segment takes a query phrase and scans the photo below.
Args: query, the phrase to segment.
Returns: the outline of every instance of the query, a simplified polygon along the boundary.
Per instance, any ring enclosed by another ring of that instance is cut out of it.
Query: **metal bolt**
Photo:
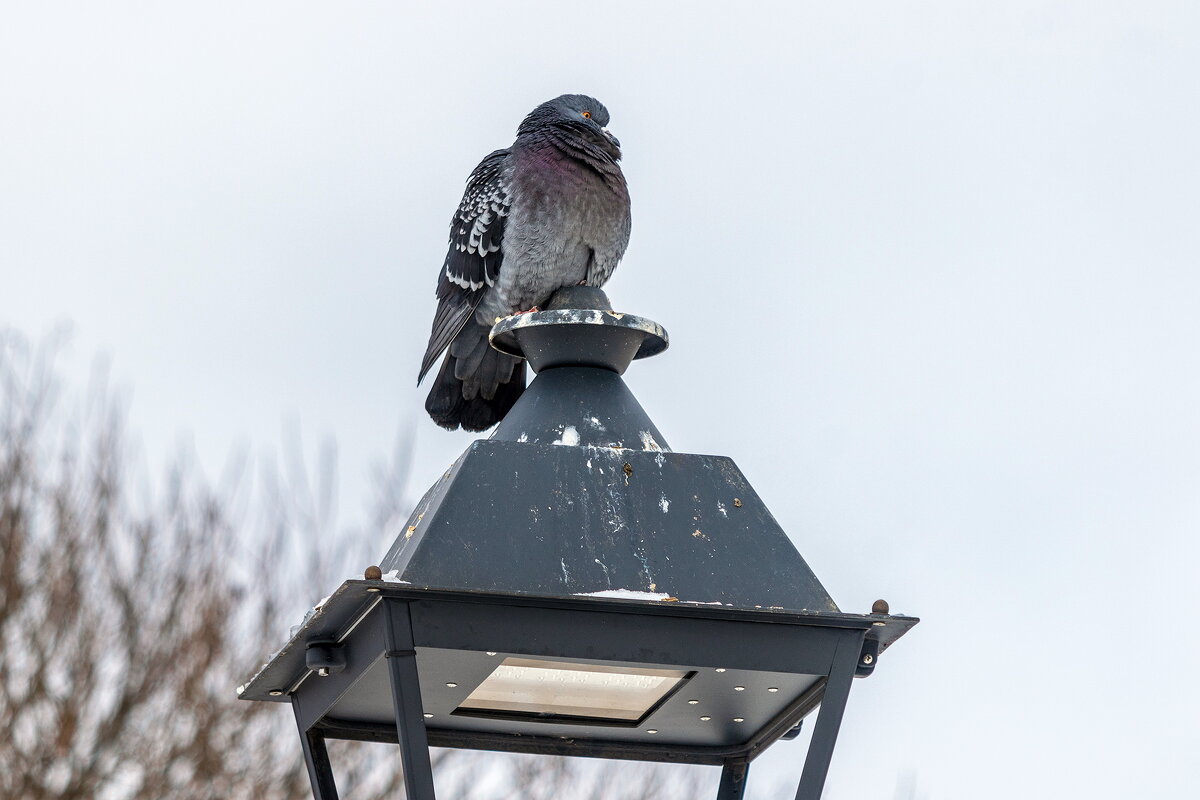
[[[446,687],[451,688],[455,688],[459,685],[458,684],[454,682],[446,682]]]
[[[655,729],[647,729],[646,732],[648,734],[657,734],[659,730]]]
[[[498,652],[490,651],[486,651],[486,655],[489,656],[496,656]]]
[[[688,704],[694,705],[699,704],[700,701],[697,699],[690,699],[686,702],[688,702]]]
[[[734,689],[736,691],[744,691],[746,687],[742,686],[735,686]]]
[[[701,722],[702,721],[709,721],[711,720],[711,716],[705,715],[700,717]]]
[[[733,505],[740,508],[743,504],[740,498],[735,497],[733,500]]]
[[[862,662],[868,665],[873,663],[874,659],[873,655],[869,653],[863,655]]]
[[[285,693],[284,692],[280,690],[271,690],[269,693],[270,696],[281,696]]]
[[[370,593],[378,593],[382,590],[376,587],[370,587],[365,590]]]
[[[740,717],[733,717],[733,722],[737,723],[741,723],[745,721],[744,718]]]
[[[718,673],[722,673],[726,672],[726,668],[717,668],[714,670]]]
[[[424,713],[423,716],[424,718],[429,719],[433,717],[433,714],[429,713]]]
[[[766,690],[771,693],[776,693],[780,690],[779,689],[778,687],[770,687]]]

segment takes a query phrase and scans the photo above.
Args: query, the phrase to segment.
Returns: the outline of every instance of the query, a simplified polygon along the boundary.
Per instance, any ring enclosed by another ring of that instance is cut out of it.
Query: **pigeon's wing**
[[[497,279],[503,258],[502,244],[505,222],[511,203],[511,196],[505,169],[509,155],[509,149],[492,152],[476,167],[469,178],[462,200],[451,221],[449,247],[437,287],[438,306],[426,352],[422,362],[418,383],[422,379],[439,356],[471,318],[483,297]]]

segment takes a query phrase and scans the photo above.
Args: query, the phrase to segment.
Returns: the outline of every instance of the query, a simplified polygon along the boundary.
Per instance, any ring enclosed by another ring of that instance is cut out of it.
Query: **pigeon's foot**
[[[514,312],[513,316],[517,316],[526,314],[531,313],[538,312],[539,310],[538,306],[534,306],[527,310]]]

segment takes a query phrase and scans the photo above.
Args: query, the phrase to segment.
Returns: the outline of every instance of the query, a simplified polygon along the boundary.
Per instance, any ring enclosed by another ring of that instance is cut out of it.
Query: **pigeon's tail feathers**
[[[494,359],[514,362],[510,380],[497,386],[491,399],[480,396],[465,402],[460,415],[459,423],[464,430],[477,432],[487,430],[501,421],[515,404],[525,390],[525,362],[503,354],[493,349]]]
[[[488,329],[474,322],[463,326],[448,348],[440,370],[427,398],[425,407],[431,417],[439,426],[452,430],[484,431],[499,422],[513,406],[524,390],[526,381],[524,360],[507,355],[492,348],[488,341]]]
[[[418,379],[418,385],[440,355],[455,339],[471,319],[478,304],[479,298],[471,298],[464,302],[454,302],[455,298],[450,297],[441,299],[432,326],[431,334],[422,363]]]

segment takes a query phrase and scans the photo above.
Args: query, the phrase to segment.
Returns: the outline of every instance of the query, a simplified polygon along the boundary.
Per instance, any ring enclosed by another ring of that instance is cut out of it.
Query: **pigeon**
[[[461,203],[451,218],[449,247],[436,289],[438,305],[418,379],[418,385],[442,353],[446,353],[427,398],[425,408],[435,423],[449,430],[483,431],[500,421],[525,390],[525,361],[492,349],[488,337],[491,327],[504,316],[536,310],[558,289],[574,285],[603,286],[626,251],[630,233],[630,197],[619,163],[620,143],[606,128],[610,116],[605,106],[592,97],[570,93],[541,104],[525,117],[511,146],[486,156],[470,175]]]

